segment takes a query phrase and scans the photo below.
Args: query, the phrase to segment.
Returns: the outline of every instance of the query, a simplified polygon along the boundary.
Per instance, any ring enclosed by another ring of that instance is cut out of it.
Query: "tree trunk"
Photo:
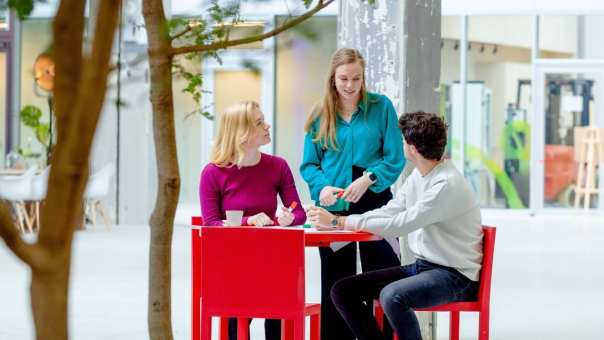
[[[0,235],[10,249],[23,261],[31,267],[32,279],[30,288],[32,308],[37,340],[68,340],[68,295],[73,234],[75,227],[82,218],[82,198],[88,175],[87,163],[96,126],[104,100],[111,51],[121,0],[104,0],[98,11],[99,22],[93,41],[92,52],[83,59],[82,52],[84,17],[84,0],[62,0],[53,23],[55,60],[57,73],[54,92],[58,132],[57,145],[52,158],[52,169],[50,173],[46,201],[41,213],[41,226],[36,243],[28,244],[24,242],[10,219],[10,214],[5,206],[0,207]],[[103,29],[99,29],[102,20]]]
[[[31,302],[33,313],[37,339],[68,339],[68,292],[70,272],[70,260],[71,246],[64,251],[67,255],[62,262],[56,264],[51,268],[36,269],[32,270],[32,281],[30,290],[31,296]]]
[[[177,156],[172,89],[172,58],[170,54],[171,40],[168,34],[162,0],[144,0],[143,5],[143,12],[149,40],[149,54],[151,89],[150,97],[152,102],[154,139],[155,145],[158,176],[158,189],[156,203],[150,221],[149,278],[148,325],[150,339],[173,340],[171,318],[171,253],[174,218],[178,201],[180,189],[180,180]]]

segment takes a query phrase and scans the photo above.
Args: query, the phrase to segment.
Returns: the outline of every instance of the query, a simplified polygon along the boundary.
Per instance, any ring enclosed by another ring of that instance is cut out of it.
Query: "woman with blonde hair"
[[[244,101],[230,107],[219,117],[218,130],[212,150],[210,163],[203,169],[200,182],[200,197],[202,214],[205,225],[223,225],[227,210],[242,210],[244,213],[242,225],[258,226],[273,226],[302,225],[306,219],[295,185],[292,173],[286,161],[282,158],[261,153],[259,147],[270,143],[270,125],[264,121],[264,116],[256,102]],[[265,320],[265,332],[267,340],[280,339],[280,320]],[[236,339],[237,331],[236,319],[230,319],[229,324],[229,339]],[[279,195],[284,206],[277,213],[277,195]]]
[[[405,164],[402,139],[397,124],[397,114],[391,101],[384,95],[367,92],[365,84],[365,61],[357,49],[341,48],[332,55],[323,101],[313,111],[305,125],[306,132],[303,159],[300,169],[302,176],[309,186],[311,197],[316,203],[338,216],[363,213],[384,206],[392,197],[390,187],[398,177]],[[321,339],[356,339],[335,308],[330,297],[330,290],[336,281],[356,274],[357,243],[351,243],[342,247],[320,248],[322,286]],[[359,243],[362,271],[371,271],[400,265],[397,242],[393,239]],[[336,218],[332,224],[337,225]]]

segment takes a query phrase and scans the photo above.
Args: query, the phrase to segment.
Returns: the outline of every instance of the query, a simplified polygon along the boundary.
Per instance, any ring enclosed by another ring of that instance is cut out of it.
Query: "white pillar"
[[[439,105],[440,59],[441,24],[441,0],[398,1],[376,0],[374,6],[368,5],[365,1],[355,0],[339,1],[340,8],[338,24],[338,46],[358,49],[367,61],[366,80],[369,91],[382,93],[390,98],[400,114],[407,112],[420,110],[437,113]],[[434,313],[419,313],[420,326],[424,340],[435,339],[436,318]],[[403,263],[412,262],[404,237],[400,239],[403,245]],[[413,169],[407,166],[403,174],[407,174]],[[394,185],[395,189],[401,185]]]

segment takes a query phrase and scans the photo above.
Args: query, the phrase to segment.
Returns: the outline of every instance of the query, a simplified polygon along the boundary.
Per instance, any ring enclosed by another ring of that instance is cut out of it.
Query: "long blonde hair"
[[[243,144],[247,140],[254,123],[254,111],[259,109],[259,105],[254,101],[242,101],[229,107],[220,115],[218,125],[218,131],[212,149],[210,162],[220,167],[227,167],[235,165],[240,166],[243,160],[244,154]]]
[[[325,149],[330,148],[334,150],[338,150],[336,135],[336,123],[337,113],[340,109],[341,111],[339,97],[335,84],[335,73],[338,66],[359,62],[363,71],[362,77],[361,94],[362,98],[366,96],[365,73],[365,61],[358,50],[350,48],[339,48],[332,56],[329,71],[329,76],[327,77],[324,97],[321,105],[316,105],[305,124],[304,129],[307,133],[311,132],[313,125],[317,118],[321,119],[319,129],[313,137],[313,142],[320,142]]]

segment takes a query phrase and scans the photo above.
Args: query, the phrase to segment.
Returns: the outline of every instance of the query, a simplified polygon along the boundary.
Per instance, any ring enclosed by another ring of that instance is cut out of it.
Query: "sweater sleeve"
[[[433,184],[415,204],[406,208],[399,204],[392,204],[391,206],[392,201],[385,207],[359,215],[352,215],[347,218],[346,222],[348,230],[365,231],[384,236],[402,236],[426,226],[432,224],[445,220],[454,216],[457,209],[454,198],[451,193],[447,193],[448,186],[446,180],[441,180]]]
[[[220,189],[212,173],[212,165],[207,165],[202,172],[200,182],[200,187],[199,191],[202,215],[205,225],[210,226],[222,226],[223,224],[222,220],[221,195]]]
[[[385,97],[382,98],[386,101],[384,110],[385,110],[384,124],[382,127],[383,131],[382,160],[375,166],[368,168],[367,171],[374,173],[378,179],[369,189],[375,192],[381,192],[390,187],[396,181],[404,167],[405,161],[402,138],[398,125],[396,112],[391,101]]]
[[[279,189],[279,195],[284,206],[289,207],[293,202],[297,202],[297,206],[293,211],[295,218],[291,225],[301,225],[305,223],[306,219],[306,215],[298,195],[296,188],[294,179],[290,168],[286,161],[282,160]],[[276,218],[275,219],[275,223],[278,224]]]

